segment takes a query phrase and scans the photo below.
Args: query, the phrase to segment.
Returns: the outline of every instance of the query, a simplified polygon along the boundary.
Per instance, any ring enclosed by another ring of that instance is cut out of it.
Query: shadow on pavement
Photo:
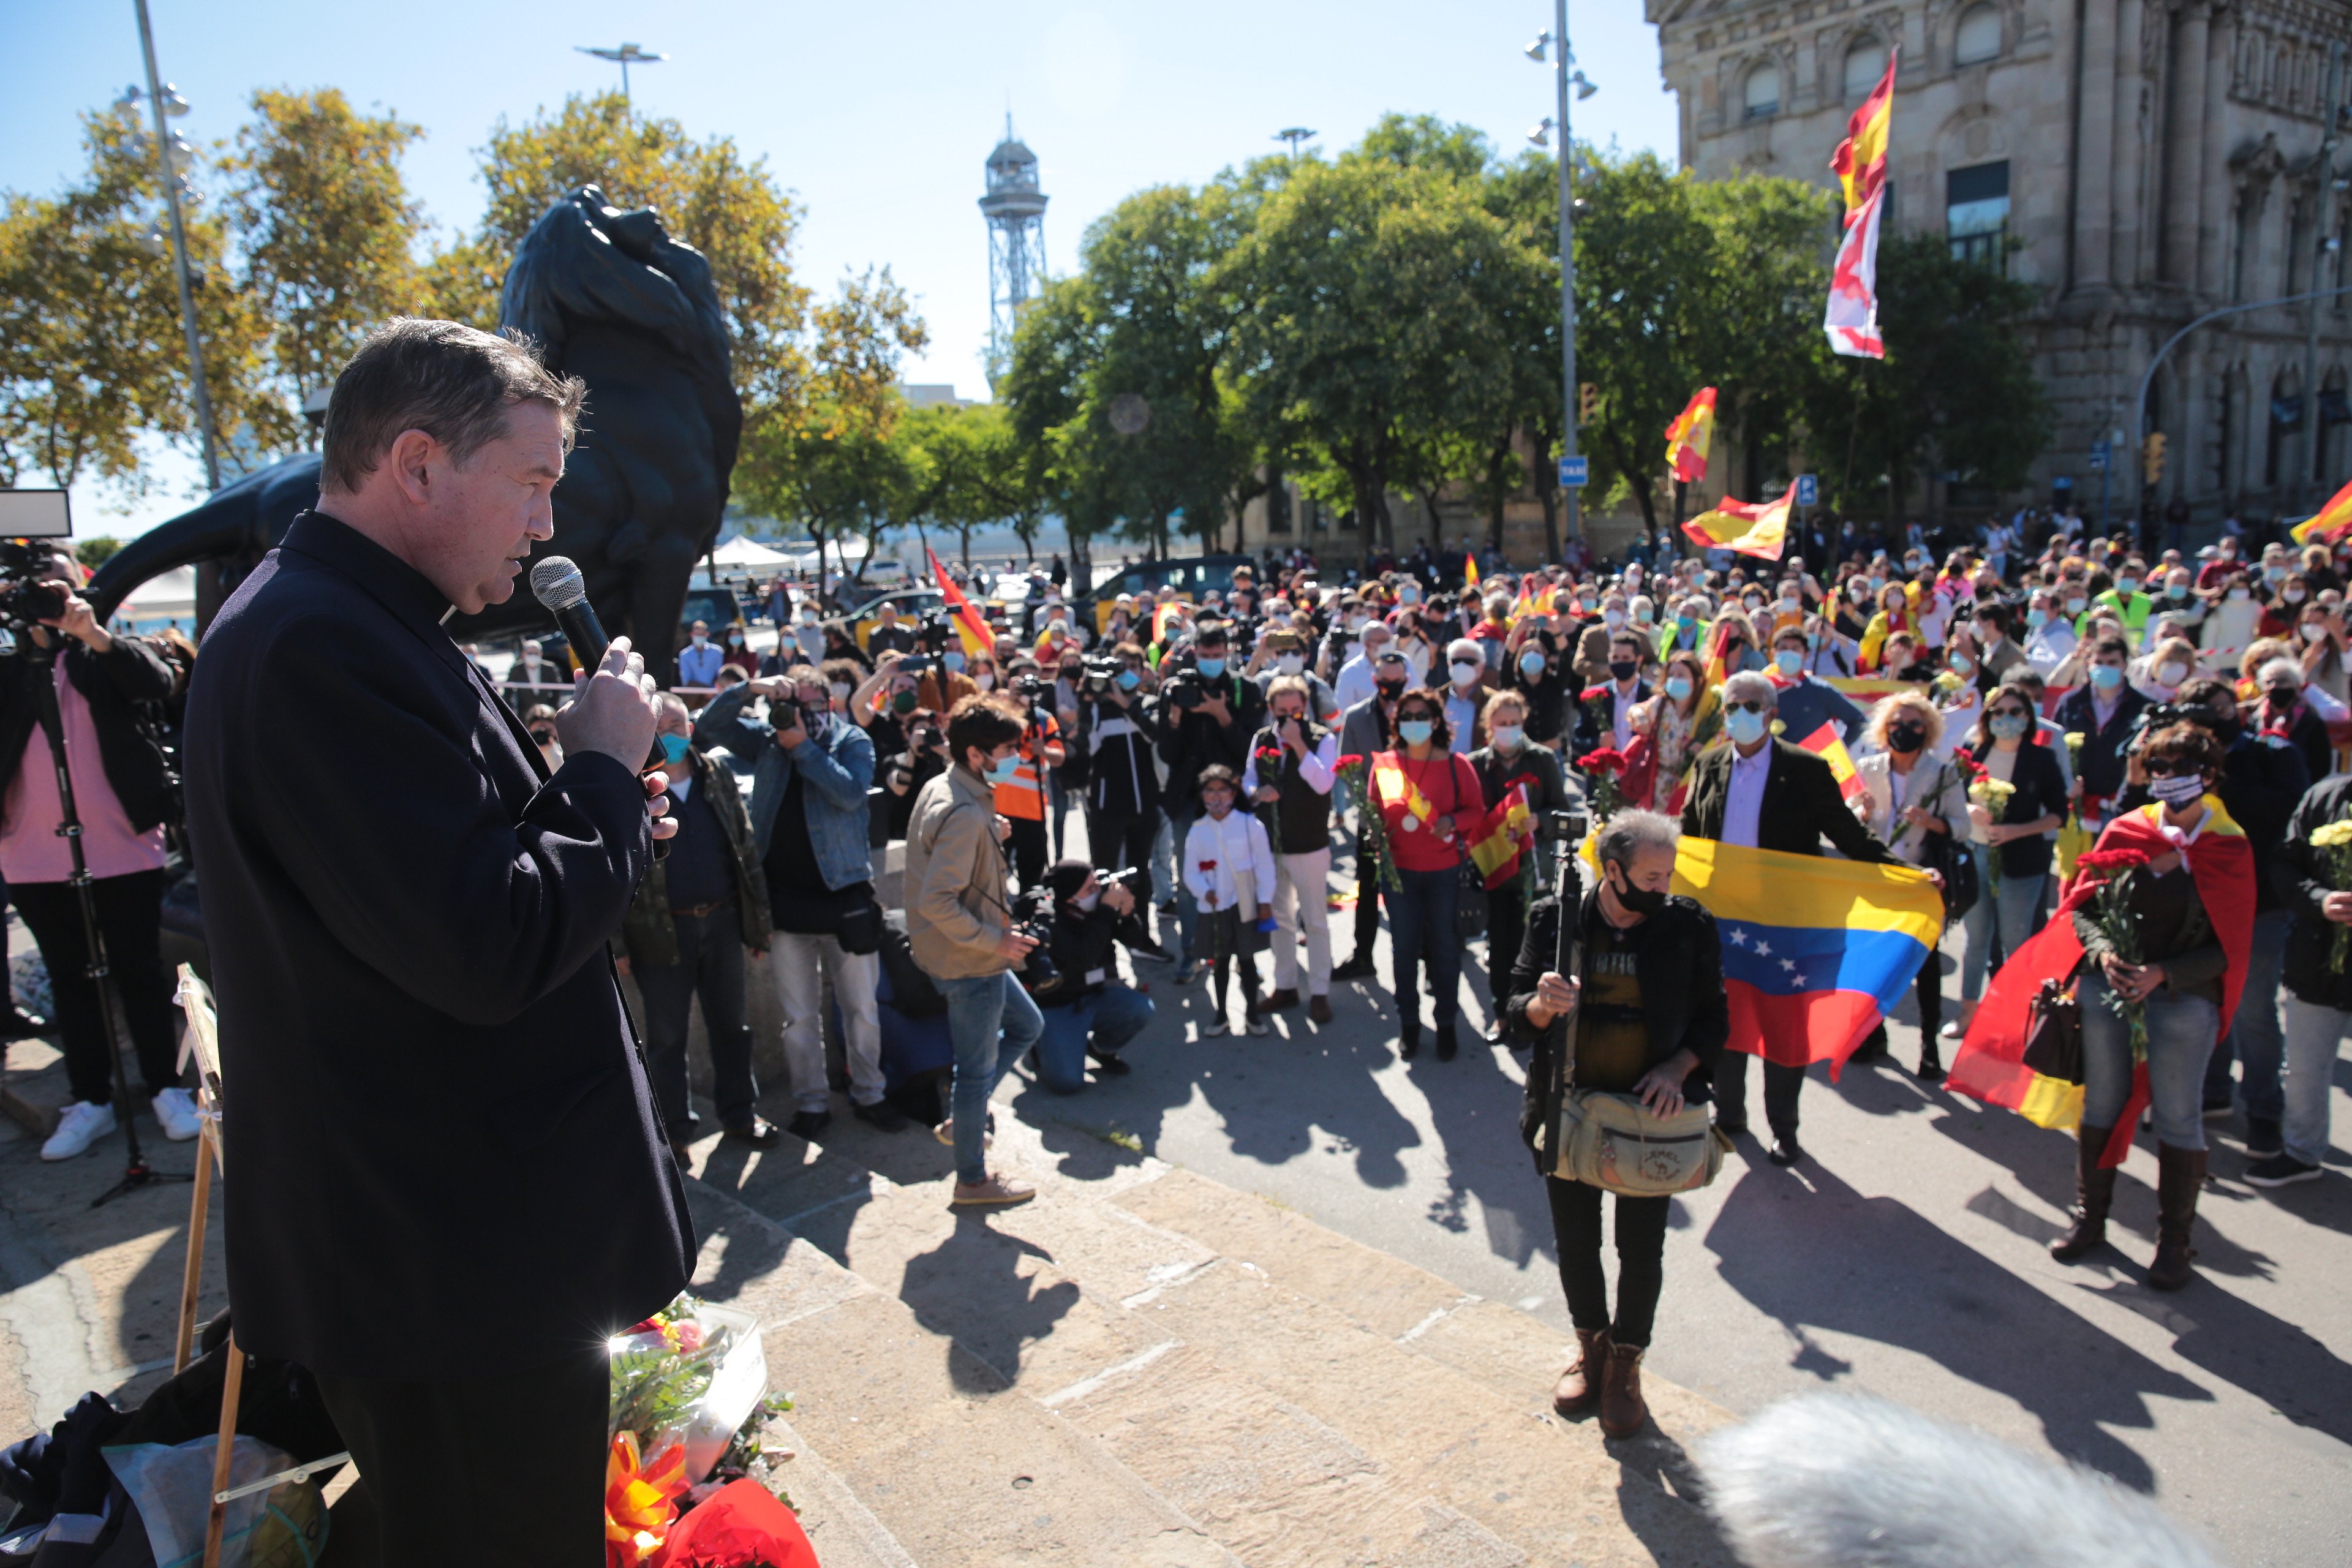
[[[936,1248],[908,1259],[899,1295],[925,1328],[949,1341],[948,1369],[958,1388],[967,1393],[992,1393],[1020,1379],[1022,1347],[1050,1335],[1079,1299],[1079,1286],[1066,1279],[1037,1289],[1035,1274],[1023,1275],[1018,1265],[1024,1257],[1053,1264],[1053,1256],[1040,1246],[992,1226],[981,1215],[960,1214],[954,1229]],[[973,1368],[957,1355],[958,1349],[992,1371],[1003,1383],[973,1378]]]

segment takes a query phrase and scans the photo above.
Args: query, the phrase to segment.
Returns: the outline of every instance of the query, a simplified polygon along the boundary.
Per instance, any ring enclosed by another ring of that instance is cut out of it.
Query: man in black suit
[[[551,776],[521,724],[441,627],[446,615],[505,601],[532,542],[552,533],[551,500],[585,387],[551,375],[525,345],[448,322],[402,321],[374,333],[337,378],[325,422],[320,499],[233,595],[209,630],[187,708],[185,791],[216,992],[236,1177],[226,1189],[227,1279],[238,1345],[309,1366],[372,1494],[386,1565],[599,1563],[607,1400],[606,1338],[664,1306],[688,1279],[695,1249],[682,1187],[605,946],[667,829],[639,775],[655,728],[641,661],[622,638],[555,721],[566,761]]]
[[[1769,726],[1779,695],[1769,679],[1759,672],[1742,672],[1727,679],[1722,691],[1728,743],[1700,755],[1681,822],[1684,835],[1783,853],[1819,856],[1823,837],[1846,858],[1867,863],[1899,863],[1844,805],[1835,775],[1822,758],[1770,735]],[[1793,1165],[1803,1154],[1797,1140],[1798,1105],[1805,1069],[1765,1061],[1763,1070],[1766,1117],[1774,1139],[1769,1156],[1777,1165]],[[1746,1131],[1745,1094],[1748,1054],[1727,1048],[1714,1072],[1718,1125],[1734,1133]]]

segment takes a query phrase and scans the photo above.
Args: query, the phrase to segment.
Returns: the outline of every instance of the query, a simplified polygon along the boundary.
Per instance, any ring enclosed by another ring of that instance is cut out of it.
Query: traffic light
[[[1578,414],[1578,425],[1580,428],[1590,424],[1596,415],[1600,391],[1596,384],[1583,383],[1579,385]]]
[[[2143,447],[2142,457],[2144,481],[2147,486],[2154,486],[2160,482],[2163,473],[2167,443],[2167,437],[2161,432],[2147,435]]]

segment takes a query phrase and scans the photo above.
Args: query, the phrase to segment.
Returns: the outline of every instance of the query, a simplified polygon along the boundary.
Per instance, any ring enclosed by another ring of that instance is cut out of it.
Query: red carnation
[[[1365,759],[1360,753],[1348,753],[1338,758],[1337,767],[1343,768],[1364,765]]]
[[[1577,758],[1576,766],[1583,772],[1613,774],[1623,773],[1628,764],[1628,760],[1622,752],[1613,748],[1601,748]]]
[[[2148,863],[2149,856],[2143,850],[2126,848],[2094,849],[2082,855],[2075,860],[2075,868],[2078,875],[2084,872],[2113,874],[2143,867]]]

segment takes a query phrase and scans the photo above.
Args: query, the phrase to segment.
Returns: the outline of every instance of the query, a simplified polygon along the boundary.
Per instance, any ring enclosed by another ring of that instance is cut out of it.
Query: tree
[[[94,571],[113,556],[121,548],[121,541],[110,535],[99,535],[78,541],[75,545],[76,558],[82,566]]]
[[[168,247],[152,240],[164,227],[152,145],[127,115],[101,113],[83,117],[88,164],[82,176],[57,197],[0,196],[0,481],[11,487],[38,477],[63,488],[92,476],[136,495],[148,486],[139,444],[150,433],[185,449],[198,445],[176,288]],[[209,392],[223,454],[252,449],[272,416],[256,395],[263,322],[224,267],[225,226],[196,199],[201,153],[185,166],[192,188],[183,201]]]
[[[389,114],[375,118],[356,113],[338,89],[302,93],[262,89],[251,100],[255,118],[238,132],[222,171],[228,177],[224,210],[241,265],[243,289],[268,323],[268,367],[254,410],[265,442],[275,450],[316,444],[300,410],[307,393],[326,387],[369,331],[388,317],[415,310],[422,295],[411,246],[422,224],[422,207],[409,200],[398,159],[423,131]]]

